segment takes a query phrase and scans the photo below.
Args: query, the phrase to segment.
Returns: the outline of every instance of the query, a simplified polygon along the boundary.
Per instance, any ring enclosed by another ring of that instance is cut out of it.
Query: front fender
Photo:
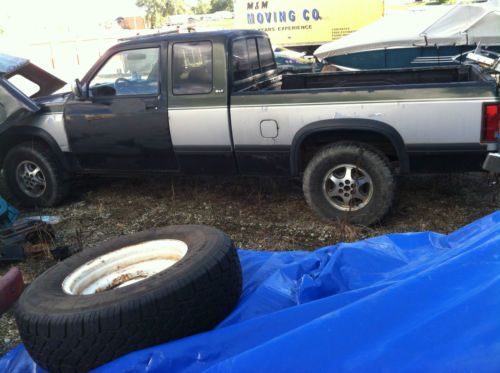
[[[8,128],[4,131],[0,133],[0,166],[3,162],[3,160],[8,151],[14,146],[23,142],[32,141],[39,141],[46,144],[57,158],[66,171],[71,171],[73,168],[71,163],[62,150],[58,143],[50,133],[41,128],[27,125],[21,125],[19,126],[15,125]]]

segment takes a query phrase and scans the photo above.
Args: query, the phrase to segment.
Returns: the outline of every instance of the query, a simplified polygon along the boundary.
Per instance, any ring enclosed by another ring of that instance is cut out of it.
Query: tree
[[[202,0],[198,0],[197,4],[191,8],[192,12],[195,14],[205,14],[209,13],[211,8],[211,4],[209,2]]]
[[[233,0],[211,0],[210,5],[211,5],[211,9],[210,10],[212,13],[218,11],[233,11],[234,7]]]
[[[136,5],[145,9],[146,17],[147,21],[149,22],[151,27],[154,28],[162,25],[164,21],[165,15],[165,1],[161,0],[136,0]]]
[[[183,0],[171,0],[165,2],[165,16],[172,15],[183,14],[187,12],[187,9],[185,4]]]
[[[165,21],[165,18],[170,15],[181,14],[186,12],[186,7],[183,0],[172,0],[168,1],[162,0],[136,0],[136,5],[145,9],[146,14],[146,18],[149,22],[152,28],[158,27],[162,26]]]

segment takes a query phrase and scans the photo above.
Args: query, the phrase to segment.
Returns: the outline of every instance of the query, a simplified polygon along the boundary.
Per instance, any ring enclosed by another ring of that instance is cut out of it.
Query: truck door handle
[[[146,104],[145,107],[146,110],[158,110],[158,104],[156,103],[152,103],[150,104]]]

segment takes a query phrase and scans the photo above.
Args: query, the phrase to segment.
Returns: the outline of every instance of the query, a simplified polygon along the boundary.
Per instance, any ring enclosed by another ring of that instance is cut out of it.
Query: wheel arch
[[[12,148],[22,143],[31,141],[34,142],[42,143],[49,148],[66,171],[71,171],[72,169],[70,162],[66,157],[53,137],[46,131],[40,128],[27,126],[18,126],[7,129],[5,132],[1,133],[0,140],[0,168],[2,168],[5,157]]]
[[[311,141],[311,144],[320,139],[325,144],[335,142],[355,141],[366,142],[368,145],[375,140],[383,141],[392,148],[392,151],[399,162],[400,173],[409,173],[409,159],[404,142],[399,132],[389,125],[383,122],[369,119],[344,118],[342,119],[335,119],[323,120],[311,123],[307,125],[297,132],[293,139],[290,151],[290,168],[292,176],[298,176],[303,165],[304,157],[304,145]]]

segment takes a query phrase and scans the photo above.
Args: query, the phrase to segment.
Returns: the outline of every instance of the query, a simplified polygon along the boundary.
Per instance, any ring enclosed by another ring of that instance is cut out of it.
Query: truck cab
[[[269,40],[264,33],[247,31],[243,32],[227,31],[227,32],[157,35],[136,38],[119,44],[108,51],[93,67],[77,85],[76,90],[64,104],[64,124],[75,163],[83,172],[143,172],[148,171],[202,173],[237,173],[237,168],[233,152],[229,111],[229,99],[231,90],[253,89],[277,72]],[[252,60],[246,55],[247,49],[252,55]]]

